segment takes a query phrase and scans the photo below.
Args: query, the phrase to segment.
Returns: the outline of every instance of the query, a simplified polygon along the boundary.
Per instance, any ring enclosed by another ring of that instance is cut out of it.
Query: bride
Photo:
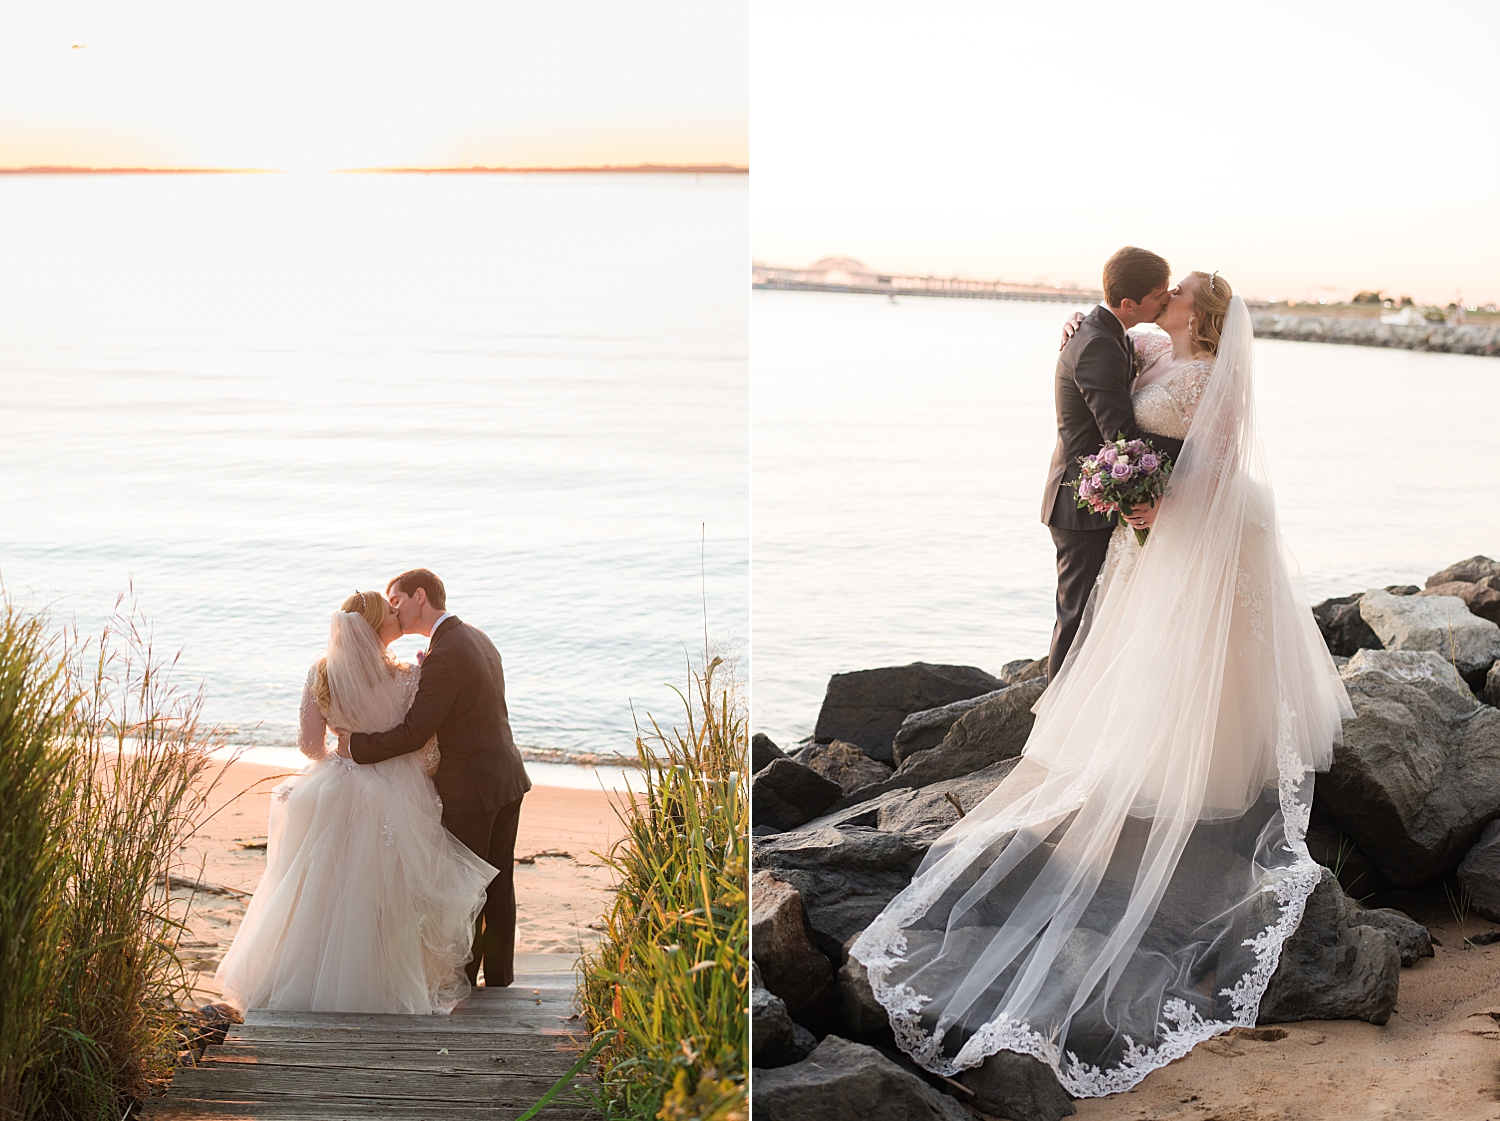
[[[1222,277],[1193,272],[1174,291],[1159,324],[1168,334],[1135,337],[1143,369],[1132,397],[1143,433],[1186,439],[1166,496],[1152,509],[1137,507],[1127,520],[1151,531],[1144,548],[1126,526],[1117,527],[1075,644],[1041,700],[1025,751],[1008,778],[934,844],[914,878],[852,945],[903,1049],[929,1070],[950,1076],[1005,1048],[1048,1063],[1073,1096],[1121,1092],[1214,1034],[1255,1023],[1260,1000],[1320,874],[1304,843],[1316,770],[1326,770],[1350,703],[1310,613],[1297,570],[1281,539],[1254,425],[1250,314]]]
[[[400,724],[416,693],[420,668],[393,661],[386,647],[402,634],[395,610],[379,592],[361,592],[349,597],[332,617],[328,650],[310,669],[303,692],[299,747],[313,762],[273,790],[268,827],[267,867],[234,941],[217,973],[226,1000],[239,1008],[418,1014],[450,1011],[471,989],[463,968],[470,958],[475,922],[485,903],[485,888],[498,871],[451,836],[441,825],[441,806],[430,777],[439,762],[435,739],[424,750],[364,766],[331,752],[325,741],[329,726],[374,733]]]

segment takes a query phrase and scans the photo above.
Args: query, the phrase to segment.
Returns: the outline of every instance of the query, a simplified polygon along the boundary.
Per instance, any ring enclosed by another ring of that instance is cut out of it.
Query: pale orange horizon
[[[527,169],[748,166],[748,73],[745,15],[737,4],[644,3],[623,9],[575,2],[546,5],[447,3],[417,9],[388,5],[266,3],[246,10],[173,2],[116,7],[98,2],[0,13],[0,168],[202,170]]]

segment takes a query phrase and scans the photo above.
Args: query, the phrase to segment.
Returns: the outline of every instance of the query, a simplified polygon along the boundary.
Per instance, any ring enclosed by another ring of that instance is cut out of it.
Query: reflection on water
[[[426,564],[446,579],[453,611],[487,631],[502,652],[517,741],[543,747],[602,752],[633,749],[632,709],[674,710],[687,650],[702,646],[704,595],[714,632],[747,634],[745,183],[740,176],[287,176],[3,177],[0,193],[0,385],[6,401],[5,453],[0,458],[0,575],[9,591],[94,627],[131,581],[163,651],[182,650],[184,677],[206,682],[208,715],[259,745],[291,744],[302,677],[326,639],[328,614],[355,588],[381,588],[399,569]]]
[[[830,673],[919,660],[975,664],[994,672],[1010,659],[1045,655],[1053,619],[1054,553],[1038,509],[1055,432],[1052,381],[1061,321],[1075,309],[1063,305],[761,291],[752,298],[754,538],[754,726],[784,743],[809,734]],[[1500,402],[1500,362],[1487,358],[1262,340],[1257,346],[1258,408],[1285,537],[1301,565],[1312,601],[1372,586],[1420,581],[1441,567],[1477,552],[1500,557],[1500,523],[1481,496],[1494,459],[1494,418]]]

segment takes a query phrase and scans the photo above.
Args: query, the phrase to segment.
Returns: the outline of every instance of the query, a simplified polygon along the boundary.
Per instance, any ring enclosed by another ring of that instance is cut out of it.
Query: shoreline
[[[601,791],[535,784],[523,803],[515,851],[518,916],[516,954],[528,956],[528,968],[535,971],[550,957],[557,959],[556,972],[569,972],[581,952],[593,946],[601,935],[594,929],[612,900],[613,874],[596,853],[606,853],[624,833],[614,808],[617,796]],[[186,928],[179,942],[178,955],[192,979],[192,1001],[199,1005],[219,1000],[222,993],[212,977],[234,937],[266,865],[266,825],[272,787],[295,771],[255,762],[218,760],[200,782],[213,784],[205,820],[180,852],[171,893],[187,906]]]

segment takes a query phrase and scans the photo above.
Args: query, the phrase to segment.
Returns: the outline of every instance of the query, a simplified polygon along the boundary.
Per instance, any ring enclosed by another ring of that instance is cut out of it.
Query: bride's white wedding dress
[[[1036,707],[1037,719],[1022,758],[996,790],[934,844],[912,882],[857,939],[850,953],[867,966],[873,992],[889,1012],[898,1043],[926,1068],[950,1076],[1005,1048],[1047,1061],[1075,1097],[1120,1092],[1213,1034],[1255,1022],[1261,998],[1320,874],[1304,843],[1315,770],[1326,769],[1350,703],[1310,613],[1294,562],[1281,541],[1254,427],[1250,318],[1242,299],[1232,300],[1216,361],[1190,363],[1135,396],[1138,423],[1148,431],[1186,439],[1164,504],[1144,549],[1120,527],[1069,656]],[[1143,339],[1143,360],[1160,358],[1156,344]]]
[[[450,1011],[471,989],[463,968],[471,956],[475,922],[497,870],[457,841],[441,824],[441,804],[429,775],[438,761],[435,740],[422,751],[363,766],[328,750],[327,726],[374,732],[400,724],[415,695],[420,669],[389,662],[372,628],[358,613],[335,613],[326,657],[330,702],[327,714],[314,701],[315,663],[304,689],[299,747],[313,762],[273,790],[268,827],[267,867],[233,943],[217,973],[226,1000],[241,1009],[264,1008],[349,1012],[422,1014]]]

